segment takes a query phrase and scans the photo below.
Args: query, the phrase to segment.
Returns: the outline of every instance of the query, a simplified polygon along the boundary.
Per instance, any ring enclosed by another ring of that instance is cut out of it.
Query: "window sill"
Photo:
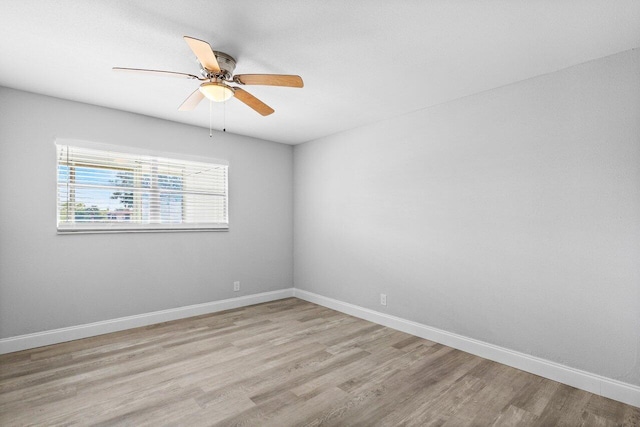
[[[78,228],[57,228],[57,235],[95,234],[129,233],[164,233],[187,232],[220,232],[229,231],[228,225],[226,226],[204,227],[190,227],[168,228],[127,228],[123,227],[105,228],[88,227]]]

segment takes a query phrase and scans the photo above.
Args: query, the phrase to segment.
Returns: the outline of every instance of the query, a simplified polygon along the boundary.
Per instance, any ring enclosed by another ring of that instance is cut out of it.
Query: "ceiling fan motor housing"
[[[210,78],[217,77],[221,78],[225,80],[231,80],[234,71],[236,66],[236,60],[231,56],[223,52],[214,51],[214,53],[220,69],[220,72],[216,73],[211,72],[205,69],[200,70],[205,78]]]

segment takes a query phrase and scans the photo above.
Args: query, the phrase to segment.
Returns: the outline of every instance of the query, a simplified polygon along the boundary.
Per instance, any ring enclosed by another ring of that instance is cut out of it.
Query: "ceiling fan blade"
[[[180,111],[190,111],[194,109],[201,101],[204,97],[203,93],[198,88],[182,103],[178,109]]]
[[[238,75],[234,76],[234,80],[240,84],[249,85],[267,85],[276,86],[295,87],[299,88],[303,87],[303,81],[301,77],[296,75],[259,74],[245,74],[243,75]]]
[[[183,37],[193,52],[196,56],[201,65],[206,69],[210,71],[216,72],[220,72],[220,68],[214,53],[211,47],[207,42],[187,36]]]
[[[203,80],[195,75],[185,73],[166,71],[158,70],[142,69],[130,68],[116,67],[111,68],[113,71],[124,72],[138,73],[147,74],[153,74],[161,76],[183,78],[190,79],[194,79]]]
[[[234,96],[239,100],[263,116],[266,116],[274,113],[274,110],[254,96],[240,88],[234,87]]]

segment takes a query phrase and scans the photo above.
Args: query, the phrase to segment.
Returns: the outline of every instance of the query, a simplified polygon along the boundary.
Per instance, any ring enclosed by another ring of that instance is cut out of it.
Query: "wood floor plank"
[[[183,319],[0,356],[0,426],[44,425],[157,425],[284,426],[313,425],[494,426],[640,426],[640,409],[558,383],[410,335],[294,298]]]
[[[491,424],[492,427],[509,427],[523,425],[529,425],[533,424],[537,421],[537,417],[533,414],[527,411],[512,405],[510,405],[500,413],[494,423]]]
[[[478,378],[468,375],[464,375],[457,380],[443,393],[430,399],[424,399],[420,406],[405,415],[405,417],[400,424],[407,426],[443,425],[450,419],[463,407],[469,404],[469,403],[481,389],[485,387],[485,382]]]
[[[426,363],[418,363],[398,373],[377,387],[377,393],[368,396],[375,396],[368,408],[361,408],[357,410],[352,410],[349,416],[344,417],[348,424],[355,423],[363,423],[368,426],[378,422],[382,425],[396,425],[405,419],[405,415],[416,410],[423,402],[432,400],[468,371],[468,363],[476,362],[470,354],[454,350]]]

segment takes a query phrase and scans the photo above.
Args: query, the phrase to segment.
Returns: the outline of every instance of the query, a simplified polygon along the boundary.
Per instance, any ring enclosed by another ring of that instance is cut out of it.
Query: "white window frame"
[[[227,231],[229,227],[229,216],[228,161],[206,157],[147,150],[132,147],[98,143],[77,140],[57,138],[54,142],[56,146],[56,221],[58,234],[99,233],[128,232],[168,232],[191,231]],[[161,160],[166,160],[189,163],[189,162],[206,163],[217,168],[223,167],[225,172],[224,194],[216,194],[225,198],[225,217],[222,221],[216,222],[190,223],[163,223],[159,222],[145,223],[119,222],[97,222],[85,223],[61,221],[60,209],[61,205],[60,198],[59,166],[58,149],[63,146],[104,151],[120,154],[126,156],[140,156]]]

